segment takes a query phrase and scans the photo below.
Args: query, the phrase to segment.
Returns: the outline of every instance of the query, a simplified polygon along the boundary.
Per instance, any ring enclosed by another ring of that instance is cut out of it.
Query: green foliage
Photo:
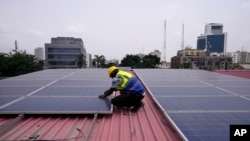
[[[154,55],[147,55],[143,57],[143,67],[146,68],[155,68],[157,64],[158,66],[160,63],[160,58]]]
[[[139,68],[142,64],[141,65],[141,60],[139,56],[137,55],[126,55],[122,60],[120,65],[126,67]]]
[[[81,68],[84,66],[85,68],[86,66],[86,59],[84,58],[86,58],[82,53],[78,55],[76,62],[78,67]]]
[[[104,56],[102,55],[98,56],[100,55],[94,55],[95,58],[94,58],[92,63],[94,67],[95,65],[97,68],[104,67],[105,67],[105,60],[106,60]]]
[[[15,54],[10,53],[8,54],[0,54],[0,75],[3,76],[15,76],[32,72],[36,71],[44,69],[43,68],[43,61],[36,60],[36,58],[32,55],[26,54],[26,52],[21,51],[17,51],[13,53]]]
[[[160,58],[156,57],[158,56],[152,55],[147,55],[142,58],[141,58],[137,55],[126,55],[122,60],[120,65],[122,66],[136,68],[155,68],[158,64],[159,66],[160,60]]]

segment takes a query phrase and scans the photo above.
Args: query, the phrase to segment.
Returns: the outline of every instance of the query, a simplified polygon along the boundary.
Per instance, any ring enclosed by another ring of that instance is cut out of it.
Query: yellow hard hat
[[[117,67],[113,66],[112,66],[108,68],[108,75],[110,76],[113,71],[117,69]]]

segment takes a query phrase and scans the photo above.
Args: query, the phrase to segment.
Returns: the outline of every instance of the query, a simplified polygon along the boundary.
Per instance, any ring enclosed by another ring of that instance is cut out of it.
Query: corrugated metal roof
[[[145,105],[143,109],[136,113],[132,113],[127,109],[114,109],[113,114],[109,115],[95,115],[91,114],[87,115],[18,115],[1,115],[0,120],[0,140],[70,140],[107,141],[124,141],[137,141],[159,141],[166,140],[175,141],[182,140],[170,121],[166,118],[155,102],[152,99],[148,92],[145,94],[147,95],[144,99]]]
[[[215,72],[219,73],[224,74],[235,76],[239,77],[244,78],[250,79],[250,70],[216,70]]]

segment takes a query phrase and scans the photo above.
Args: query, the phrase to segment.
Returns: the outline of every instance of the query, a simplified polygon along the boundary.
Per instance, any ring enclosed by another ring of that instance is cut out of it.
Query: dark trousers
[[[142,96],[137,96],[133,94],[122,94],[120,95],[115,97],[111,99],[111,103],[116,106],[119,107],[130,107],[132,106],[137,107],[141,105],[141,102],[144,97],[145,96],[140,95]]]

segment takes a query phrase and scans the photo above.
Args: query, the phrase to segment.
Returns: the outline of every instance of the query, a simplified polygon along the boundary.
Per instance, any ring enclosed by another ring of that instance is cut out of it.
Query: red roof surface
[[[144,100],[145,106],[136,113],[132,113],[127,109],[114,109],[113,114],[101,115],[23,115],[25,116],[1,115],[0,118],[0,140],[67,140],[110,141],[177,141],[182,139],[177,132],[168,119],[164,115],[164,114],[153,100],[147,90]]]
[[[250,79],[250,70],[219,70],[215,71],[215,72],[228,75],[237,76],[238,77]]]

